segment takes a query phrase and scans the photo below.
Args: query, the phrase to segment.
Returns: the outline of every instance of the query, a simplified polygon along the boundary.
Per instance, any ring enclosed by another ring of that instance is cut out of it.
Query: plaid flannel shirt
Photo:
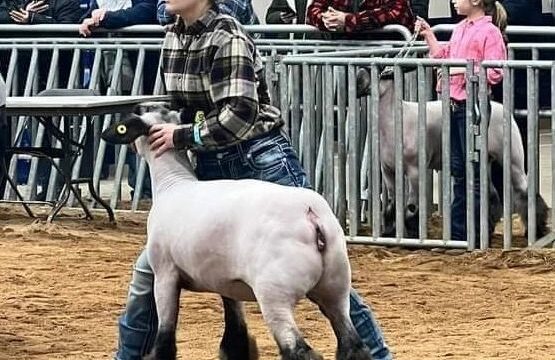
[[[415,18],[411,9],[411,5],[409,0],[314,0],[307,10],[307,23],[316,26],[322,30],[327,31],[322,19],[322,15],[331,7],[339,11],[346,12],[345,25],[344,31],[350,33],[370,30],[382,27],[391,24],[397,24],[402,25],[410,29],[414,27]]]
[[[194,148],[198,150],[210,150],[221,149],[264,134],[283,125],[279,110],[271,105],[261,58],[255,47],[253,40],[247,35],[239,23],[231,17],[222,15],[212,8],[203,17],[188,27],[179,16],[174,25],[169,26],[162,49],[162,72],[167,93],[172,96],[172,107],[181,109],[181,119],[183,123],[174,133],[174,143],[177,148]]]
[[[259,24],[259,20],[254,11],[252,4],[250,0],[217,0],[217,5],[220,13],[229,15],[237,19],[242,25],[250,25]],[[165,25],[175,22],[175,16],[166,12],[166,0],[158,0],[157,5],[157,17],[160,24]]]

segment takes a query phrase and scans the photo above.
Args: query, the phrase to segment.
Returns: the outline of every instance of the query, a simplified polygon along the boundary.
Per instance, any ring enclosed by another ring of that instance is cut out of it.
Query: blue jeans
[[[198,153],[196,175],[202,180],[227,179],[258,179],[288,186],[309,187],[309,182],[296,154],[289,141],[278,130],[257,139],[250,140],[222,151],[214,152]],[[144,250],[136,262],[127,300],[126,310],[119,320],[120,339],[118,352],[116,356],[118,360],[138,360],[151,349],[157,329],[157,319],[153,291],[153,275]],[[393,359],[384,340],[383,335],[371,310],[353,289],[350,298],[350,310],[351,318],[360,336],[370,349],[374,360],[386,360]]]
[[[451,174],[453,178],[453,198],[451,214],[451,236],[453,240],[467,241],[467,218],[466,208],[467,204],[466,177],[466,106],[464,102],[453,107],[451,113],[450,142],[451,140]],[[473,190],[474,200],[474,222],[476,246],[479,247],[480,222],[480,170],[478,162],[472,162],[474,170],[474,186]],[[490,235],[493,231],[493,224],[488,222],[488,228]]]

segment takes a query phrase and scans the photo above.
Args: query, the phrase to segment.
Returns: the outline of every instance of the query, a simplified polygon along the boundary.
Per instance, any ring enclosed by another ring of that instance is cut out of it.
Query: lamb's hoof
[[[259,360],[259,354],[257,346],[256,340],[253,336],[249,335],[248,336],[248,360]],[[219,354],[219,359],[222,360],[230,360],[239,358],[242,359],[244,358],[244,352],[243,355],[239,354],[231,354],[229,357],[221,348]]]
[[[306,357],[306,360],[322,360],[324,359],[322,355],[317,352],[313,350],[310,350],[308,353],[308,357]]]
[[[351,346],[338,355],[337,359],[344,360],[372,360],[371,353],[367,346],[361,343],[360,345]]]
[[[282,353],[281,359],[284,360],[324,360],[323,356],[317,352],[312,349],[307,349],[299,348],[292,351],[289,351],[285,353]]]
[[[259,359],[259,355],[258,351],[257,344],[255,337],[249,335],[249,360],[257,360]]]

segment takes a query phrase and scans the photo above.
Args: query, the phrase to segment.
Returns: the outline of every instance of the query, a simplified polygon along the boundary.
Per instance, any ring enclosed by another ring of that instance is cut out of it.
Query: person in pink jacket
[[[503,7],[497,0],[452,0],[458,14],[465,17],[455,28],[447,45],[440,45],[429,25],[423,19],[418,19],[415,26],[428,44],[430,57],[435,58],[467,60],[475,60],[477,72],[481,61],[488,60],[506,60],[507,56],[504,33],[507,23],[507,15]],[[454,181],[451,228],[451,235],[453,240],[467,240],[466,199],[466,173],[465,168],[467,151],[466,146],[466,77],[464,68],[451,68],[451,72],[440,76],[449,76],[451,105],[451,125],[450,129],[451,151],[451,173]],[[476,240],[480,236],[480,223],[479,219],[480,209],[479,164],[474,162],[474,201]],[[490,86],[497,84],[502,81],[503,74],[501,69],[489,68],[487,72],[487,81]],[[494,226],[491,222],[488,226],[491,235]],[[440,82],[438,82],[438,92],[440,89]]]

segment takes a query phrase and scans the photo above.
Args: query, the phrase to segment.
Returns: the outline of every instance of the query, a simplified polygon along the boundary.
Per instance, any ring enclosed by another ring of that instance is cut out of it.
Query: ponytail
[[[492,16],[492,20],[494,24],[498,27],[506,41],[506,36],[505,31],[507,27],[508,23],[508,18],[506,10],[500,2],[495,0],[484,0],[483,2],[485,10],[486,15]]]

